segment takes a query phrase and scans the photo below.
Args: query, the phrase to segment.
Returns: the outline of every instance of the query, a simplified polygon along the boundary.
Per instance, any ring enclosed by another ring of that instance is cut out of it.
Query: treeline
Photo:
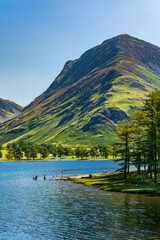
[[[3,155],[1,150],[2,150],[3,147],[1,143],[0,145],[0,157],[1,159]]]
[[[90,148],[86,148],[78,146],[78,147],[73,148],[61,145],[61,144],[56,145],[50,144],[43,144],[39,145],[22,140],[16,142],[10,143],[6,146],[7,152],[5,156],[6,159],[11,160],[20,160],[24,158],[24,157],[28,159],[36,159],[40,156],[41,160],[46,158],[51,154],[53,158],[60,157],[65,157],[70,156],[74,158],[75,157],[79,159],[88,158],[108,158],[108,155],[112,154],[114,158],[115,156],[115,152],[113,147],[112,149],[110,145],[100,145],[93,146]],[[0,158],[2,157],[2,153],[0,150],[0,154],[1,152]],[[2,145],[0,145],[0,146],[2,150]]]
[[[137,167],[137,171],[140,173],[142,166],[146,174],[146,178],[153,178],[155,183],[157,183],[157,174],[159,169],[160,159],[160,91],[156,89],[156,91],[149,93],[143,101],[141,106],[135,113],[132,117],[126,120],[118,126],[117,130],[117,134],[120,140],[117,144],[117,153],[121,154],[121,158],[123,161],[121,167],[124,172],[124,176],[126,180],[129,173],[130,165],[132,164]]]

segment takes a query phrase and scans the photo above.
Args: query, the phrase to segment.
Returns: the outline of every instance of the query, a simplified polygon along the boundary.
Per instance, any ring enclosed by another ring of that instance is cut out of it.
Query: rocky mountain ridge
[[[22,112],[23,108],[23,107],[11,101],[2,99],[1,97],[0,99],[0,123],[2,123],[17,116]]]
[[[144,41],[124,34],[105,41],[101,44],[85,52],[80,58],[73,61],[68,61],[61,72],[46,91],[38,97],[24,109],[21,115],[5,123],[0,126],[1,141],[9,141],[13,139],[20,138],[39,143],[45,142],[50,143],[60,142],[67,144],[82,144],[87,145],[101,143],[108,143],[112,141],[113,137],[113,131],[117,123],[133,113],[137,107],[141,104],[141,97],[144,97],[146,93],[154,90],[160,88],[160,48]]]

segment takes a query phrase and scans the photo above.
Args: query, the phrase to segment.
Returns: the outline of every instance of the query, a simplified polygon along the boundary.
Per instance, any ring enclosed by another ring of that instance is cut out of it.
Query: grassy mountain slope
[[[86,145],[111,142],[113,137],[113,130],[117,123],[125,118],[133,112],[141,103],[140,98],[145,96],[147,92],[154,90],[160,87],[160,48],[138,39],[125,35],[120,35],[108,40],[84,53],[80,58],[73,61],[68,61],[61,72],[48,89],[24,109],[21,115],[5,123],[0,126],[1,141],[3,142],[21,138],[39,143],[47,142],[60,142],[68,144],[82,144]]]
[[[8,120],[13,118],[18,115],[22,112],[23,107],[22,107],[15,103],[11,101],[2,99],[0,97],[0,123],[2,123]]]

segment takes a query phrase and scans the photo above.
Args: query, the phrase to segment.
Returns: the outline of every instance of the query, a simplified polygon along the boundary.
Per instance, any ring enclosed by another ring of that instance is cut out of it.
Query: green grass
[[[155,195],[155,194],[159,195],[160,193],[160,174],[158,174],[158,183],[154,184],[153,180],[145,180],[145,176],[144,173],[138,174],[137,173],[133,171],[132,173],[131,171],[126,181],[124,180],[123,175],[122,173],[116,172],[105,175],[103,174],[94,174],[92,178],[88,178],[74,179],[74,182],[83,184],[87,186],[98,186],[100,190],[128,193],[138,193],[151,194]]]
[[[150,72],[143,67],[139,65],[137,65],[137,71],[142,73],[146,78],[149,82],[158,88],[160,88],[160,78],[158,77],[154,74]]]
[[[133,108],[138,107],[141,105],[141,98],[143,98],[145,96],[146,92],[142,89],[139,88],[139,89],[133,87],[129,87],[132,82],[135,82],[144,86],[147,91],[152,91],[153,89],[153,85],[149,85],[151,84],[145,82],[144,79],[141,78],[133,74],[124,74],[124,75],[115,79],[113,83],[115,83],[114,84],[110,90],[109,89],[108,94],[112,94],[112,96],[107,99],[106,103],[106,107],[115,107],[119,108],[130,115],[131,114],[134,112]],[[149,74],[149,72],[144,72],[144,68],[143,70],[143,74],[146,78],[146,74]],[[157,81],[156,80],[152,83],[156,85]],[[155,78],[155,74],[151,77]]]
[[[71,91],[65,94],[65,88],[59,90],[48,97],[40,96],[38,102],[35,101],[35,108],[34,108],[12,121],[7,122],[0,127],[0,141],[3,143],[7,143],[11,141],[16,141],[21,139],[38,144],[47,143],[61,143],[70,146],[75,145],[90,146],[100,144],[109,144],[116,141],[114,130],[116,126],[116,121],[107,117],[109,119],[100,123],[92,124],[93,129],[83,130],[85,125],[90,122],[92,118],[102,114],[105,117],[105,112],[109,108],[115,108],[123,111],[129,115],[132,115],[136,108],[141,105],[141,98],[144,97],[147,92],[154,90],[155,87],[160,87],[160,78],[130,59],[126,58],[126,60],[121,57],[122,51],[116,57],[111,59],[103,70],[98,68],[91,72],[90,73],[90,78],[97,81],[89,81],[88,85],[81,85],[81,82],[77,82],[73,84],[75,90],[77,85],[84,91],[73,92]],[[77,60],[67,63],[61,74],[57,77],[57,81],[60,82],[65,74]],[[104,82],[103,75],[107,73],[116,66],[116,71],[121,74],[113,73],[111,80],[112,85],[108,83],[108,77]],[[84,102],[82,97],[85,91],[87,97],[89,93],[90,97]],[[72,113],[74,117],[65,122],[66,117]],[[86,83],[89,76],[87,74]],[[55,100],[59,97],[60,100]]]

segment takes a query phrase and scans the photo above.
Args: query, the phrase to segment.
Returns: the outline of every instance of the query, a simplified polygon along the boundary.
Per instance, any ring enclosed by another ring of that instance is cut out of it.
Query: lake
[[[137,240],[160,239],[160,197],[151,197],[142,195],[138,195],[106,192],[99,190],[95,187],[88,187],[68,181],[49,181],[52,175],[56,173],[60,176],[60,171],[63,170],[64,175],[70,175],[102,172],[105,169],[109,171],[114,171],[117,167],[117,163],[110,161],[86,161],[40,161],[0,162],[0,239],[5,240],[35,240],[39,239],[48,240],[60,240],[64,239],[71,240],[89,240],[87,239],[101,240],[105,239],[110,240],[124,240],[133,239]],[[32,177],[38,174],[38,181],[33,181]],[[45,173],[47,181],[42,180]]]

